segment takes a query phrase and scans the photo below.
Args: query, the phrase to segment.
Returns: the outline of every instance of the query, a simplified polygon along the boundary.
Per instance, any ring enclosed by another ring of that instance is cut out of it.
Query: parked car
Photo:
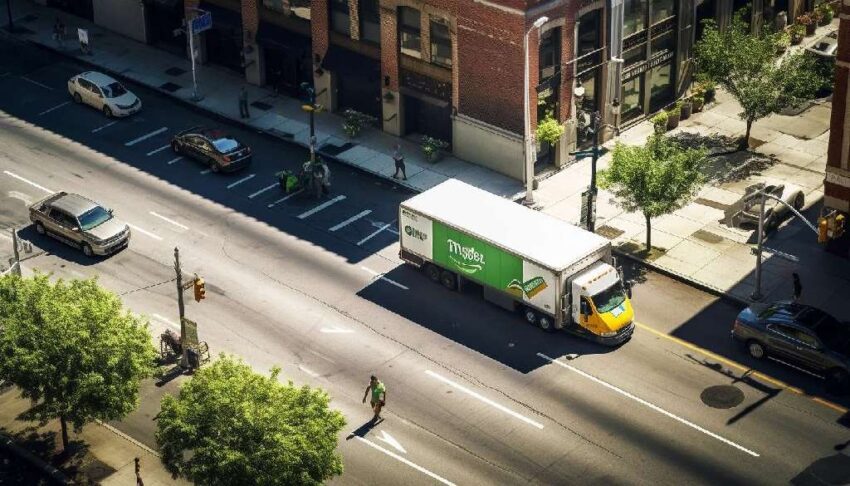
[[[802,209],[805,203],[805,197],[801,188],[787,183],[767,183],[765,187],[768,194],[778,198],[798,211]],[[767,230],[775,229],[791,212],[787,206],[771,198],[765,198],[765,214],[764,225]],[[744,223],[757,225],[759,220],[760,206],[760,197],[756,196],[745,200],[739,216],[739,221]],[[748,194],[764,184],[757,184],[747,188]]]
[[[810,370],[826,378],[829,388],[845,391],[850,383],[850,323],[839,321],[825,312],[812,306],[789,302],[778,302],[771,304],[754,304],[740,312],[733,325],[732,336],[736,339],[745,343],[749,354],[756,359],[772,356],[779,360]]]
[[[42,235],[50,235],[72,246],[80,248],[86,256],[107,255],[115,252],[127,246],[130,238],[130,229],[128,225],[114,217],[112,211],[78,194],[59,192],[37,202],[29,207],[29,216],[35,227],[36,232]]]
[[[252,160],[252,150],[220,129],[215,129],[199,127],[195,127],[179,133],[172,138],[171,145],[175,153],[191,157],[208,165],[213,172],[232,172],[248,167]]]
[[[834,31],[819,39],[812,45],[806,48],[807,53],[811,53],[820,58],[831,61],[835,60],[837,54],[838,38],[838,31]]]
[[[88,71],[72,77],[68,82],[68,91],[76,103],[84,103],[102,111],[106,117],[125,117],[140,111],[142,105],[140,99],[116,80],[100,72]]]

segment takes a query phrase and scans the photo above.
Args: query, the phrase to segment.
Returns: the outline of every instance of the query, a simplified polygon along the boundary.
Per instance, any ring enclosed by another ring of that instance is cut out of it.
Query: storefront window
[[[647,0],[624,0],[624,18],[623,37],[626,37],[634,33],[644,30],[646,27],[647,5]]]
[[[361,0],[358,2],[360,26],[360,36],[361,40],[378,44],[380,43],[380,17],[378,0]]]
[[[637,76],[637,77],[624,81],[622,89],[621,100],[621,116],[624,121],[634,118],[643,114],[644,110],[643,105],[643,76]]]
[[[350,9],[348,0],[330,0],[331,22],[331,27],[333,31],[350,37]]]
[[[653,39],[651,45],[651,52],[650,57],[656,57],[656,56],[671,52],[675,49],[675,41],[673,32],[669,32]]]
[[[650,93],[650,101],[651,111],[655,111],[662,108],[671,98],[672,94],[672,63],[653,68],[649,73]]]
[[[542,81],[552,77],[559,71],[561,59],[560,58],[560,47],[561,41],[560,28],[552,28],[541,34],[539,44],[539,79]]]
[[[448,68],[452,68],[452,50],[451,39],[448,25],[435,21],[433,18],[430,24],[431,60],[432,63],[443,66]]]
[[[646,45],[645,43],[638,46],[628,50],[624,53],[623,57],[624,61],[624,68],[638,63],[646,59]]]
[[[408,7],[399,7],[399,27],[400,49],[403,54],[421,59],[421,33],[420,14],[419,10]]]
[[[310,0],[290,0],[287,2],[284,0],[263,0],[263,6],[267,9],[283,13],[287,15],[293,15],[302,19],[310,21],[311,19]]]
[[[674,0],[653,0],[651,7],[651,24],[654,24],[671,16],[674,15]]]

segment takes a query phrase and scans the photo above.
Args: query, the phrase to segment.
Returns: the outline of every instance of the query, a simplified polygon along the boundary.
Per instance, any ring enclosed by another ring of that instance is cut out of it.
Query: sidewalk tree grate
[[[320,149],[320,151],[328,155],[332,156],[336,156],[343,152],[347,151],[356,146],[357,145],[352,143],[348,142],[340,146],[329,144],[323,145]]]
[[[174,83],[168,82],[165,83],[161,85],[160,84],[160,89],[162,89],[168,92],[172,93],[182,88],[181,86]]]
[[[186,73],[187,71],[181,68],[177,67],[171,67],[167,69],[166,68],[165,73],[172,76],[179,76]]]
[[[610,240],[615,239],[620,236],[624,233],[624,231],[614,227],[605,225],[598,228],[596,232],[602,236]]]
[[[266,111],[270,110],[274,106],[258,101],[251,103],[251,106],[261,110]]]

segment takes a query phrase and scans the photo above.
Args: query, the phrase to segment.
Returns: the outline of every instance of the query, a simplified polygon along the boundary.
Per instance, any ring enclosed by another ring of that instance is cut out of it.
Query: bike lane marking
[[[336,225],[330,228],[329,231],[334,232],[365,216],[366,216],[372,212],[371,210],[365,210],[355,215]]]
[[[255,174],[251,174],[237,181],[232,183],[227,186],[227,189],[230,189],[255,177]]]
[[[309,210],[304,212],[298,216],[298,219],[305,219],[309,217],[318,212],[319,212],[336,203],[346,199],[346,196],[340,195],[334,198],[323,203]]]
[[[148,139],[160,134],[168,130],[168,127],[162,127],[147,134],[143,135],[124,144],[125,146],[129,147]]]
[[[255,192],[248,196],[250,200],[251,199],[252,199],[258,195],[259,195],[272,189],[279,186],[279,185],[280,184],[276,183],[269,186],[259,190]]]

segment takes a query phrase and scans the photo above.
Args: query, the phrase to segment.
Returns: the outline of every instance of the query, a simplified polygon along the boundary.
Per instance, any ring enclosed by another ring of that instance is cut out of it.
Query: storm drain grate
[[[165,84],[160,85],[160,88],[171,93],[172,93],[182,88],[181,87],[181,86],[174,83],[169,82],[163,83]]]
[[[737,387],[730,385],[718,385],[705,388],[700,396],[703,403],[710,407],[720,409],[729,409],[740,405],[744,399],[744,393]]]
[[[187,71],[181,68],[177,67],[171,67],[167,69],[166,68],[165,73],[172,76],[179,76],[187,72]]]

